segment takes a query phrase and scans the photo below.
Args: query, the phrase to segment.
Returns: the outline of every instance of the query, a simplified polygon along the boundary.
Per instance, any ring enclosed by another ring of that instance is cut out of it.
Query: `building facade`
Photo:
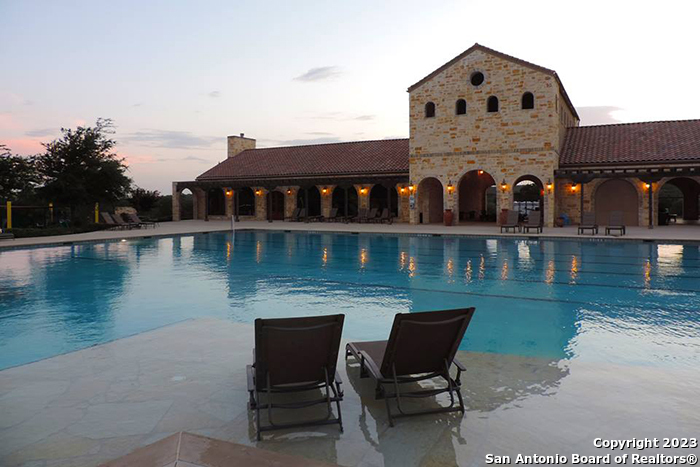
[[[254,140],[241,135],[228,137],[228,159],[191,181],[173,183],[173,219],[180,220],[180,193],[187,188],[193,193],[195,219],[238,217],[262,220],[278,220],[290,217],[295,208],[304,208],[308,215],[353,215],[362,209],[389,210],[397,221],[416,223],[441,223],[450,218],[453,224],[502,221],[505,210],[516,209],[525,217],[533,210],[540,211],[544,226],[580,221],[582,211],[594,212],[600,224],[604,226],[611,211],[623,211],[627,225],[655,225],[671,217],[665,210],[671,192],[681,212],[673,215],[673,220],[697,221],[700,192],[700,120],[696,120],[580,127],[578,115],[556,72],[476,44],[409,88],[410,139],[387,140],[257,149]]]

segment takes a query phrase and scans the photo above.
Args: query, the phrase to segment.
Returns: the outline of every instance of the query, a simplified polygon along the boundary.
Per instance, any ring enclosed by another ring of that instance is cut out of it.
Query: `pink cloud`
[[[152,164],[157,162],[153,156],[149,155],[131,155],[123,153],[119,153],[119,156],[125,159],[125,163],[127,166],[143,164]]]
[[[0,113],[0,130],[19,130],[23,128],[19,123],[15,121],[11,114],[7,113]]]
[[[44,148],[39,140],[27,138],[22,139],[6,139],[0,140],[0,142],[8,147],[12,153],[23,155],[32,155],[44,152]]]

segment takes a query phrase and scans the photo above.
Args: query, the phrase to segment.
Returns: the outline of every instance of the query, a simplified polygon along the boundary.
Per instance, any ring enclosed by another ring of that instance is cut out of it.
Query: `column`
[[[172,182],[172,219],[175,223],[181,220],[180,205],[180,192],[178,188],[177,182]]]
[[[255,198],[255,220],[262,221],[267,220],[267,196],[268,190],[262,187],[253,187],[254,194]]]
[[[223,188],[225,197],[225,217],[230,218],[234,213],[234,190],[230,187]]]
[[[332,206],[332,195],[335,185],[318,185],[317,188],[321,196],[321,215],[325,217],[329,217]]]
[[[358,209],[369,209],[369,195],[373,184],[357,184],[359,185],[354,185],[357,191],[358,195]]]

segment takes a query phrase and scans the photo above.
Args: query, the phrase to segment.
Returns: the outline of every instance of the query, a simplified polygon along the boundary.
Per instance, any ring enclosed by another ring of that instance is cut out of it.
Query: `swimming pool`
[[[636,365],[671,365],[690,368],[700,364],[700,246],[626,242],[542,241],[448,237],[238,231],[195,235],[0,251],[0,370],[192,318],[210,316],[250,323],[257,317],[346,313],[345,339],[386,339],[395,313],[472,306],[478,308],[461,348],[465,350],[539,357],[553,360],[574,359]]]

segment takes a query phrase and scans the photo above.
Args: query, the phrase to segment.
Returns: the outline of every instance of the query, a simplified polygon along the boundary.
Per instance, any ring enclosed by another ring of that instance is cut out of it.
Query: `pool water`
[[[162,238],[0,251],[0,370],[197,317],[217,317],[251,324],[255,318],[345,313],[344,339],[386,339],[396,312],[412,312],[474,306],[477,310],[460,349],[528,356],[556,360],[575,359],[637,365],[696,367],[700,364],[700,246],[628,242],[546,241],[445,237],[237,231]]]

